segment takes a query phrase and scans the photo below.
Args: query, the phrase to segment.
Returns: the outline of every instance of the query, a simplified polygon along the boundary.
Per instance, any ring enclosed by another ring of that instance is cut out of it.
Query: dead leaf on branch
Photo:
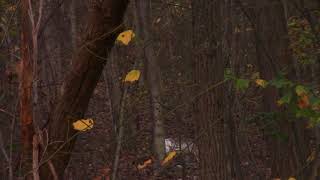
[[[73,123],[73,127],[75,130],[82,131],[86,131],[92,129],[93,127],[94,122],[93,119],[81,119]]]
[[[121,42],[123,44],[127,46],[135,36],[135,34],[132,30],[129,30],[125,31],[119,34],[116,40],[118,41],[116,42]]]
[[[141,72],[138,70],[131,70],[126,76],[124,82],[133,82],[139,80]]]
[[[162,166],[166,164],[172,160],[176,155],[177,154],[176,151],[173,151],[169,153],[164,159],[161,163]]]
[[[263,88],[267,87],[268,83],[268,82],[262,79],[256,79],[255,82],[257,85]]]

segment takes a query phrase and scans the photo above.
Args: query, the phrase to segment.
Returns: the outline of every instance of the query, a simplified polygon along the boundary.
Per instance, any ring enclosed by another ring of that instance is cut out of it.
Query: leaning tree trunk
[[[21,64],[20,85],[19,89],[20,93],[20,112],[21,128],[22,132],[21,134],[23,147],[22,158],[21,162],[23,166],[23,174],[31,170],[31,166],[32,162],[31,160],[32,154],[32,142],[34,133],[33,122],[33,105],[32,100],[33,72],[32,67],[33,69],[32,62],[33,62],[32,57],[33,50],[32,39],[32,33],[31,24],[28,12],[29,8],[28,0],[22,0],[21,3]]]
[[[199,86],[200,92],[206,92],[199,96],[194,103],[193,119],[196,126],[196,130],[197,144],[199,149],[200,165],[200,179],[207,180],[228,180],[232,179],[231,170],[230,159],[227,152],[228,140],[226,134],[224,114],[225,94],[224,85],[219,85],[213,89],[207,91],[209,87],[224,80],[224,70],[226,62],[222,53],[223,51],[222,47],[224,23],[223,15],[224,1],[220,0],[199,0],[195,1],[192,1],[193,15],[193,31],[195,70],[195,83]]]
[[[105,59],[109,54],[112,47],[117,36],[121,31],[123,17],[129,0],[105,0],[103,1],[90,1],[90,8],[88,16],[88,25],[85,37],[73,57],[73,66],[69,73],[66,76],[61,91],[61,96],[50,120],[49,125],[49,136],[51,144],[50,144],[46,153],[44,163],[47,159],[51,159],[59,178],[62,179],[66,167],[69,161],[72,150],[75,142],[76,132],[72,127],[73,122],[84,117],[84,114],[87,109],[89,101],[100,77],[104,66],[106,62]],[[52,179],[49,169],[44,165],[41,169],[41,177],[44,179]]]

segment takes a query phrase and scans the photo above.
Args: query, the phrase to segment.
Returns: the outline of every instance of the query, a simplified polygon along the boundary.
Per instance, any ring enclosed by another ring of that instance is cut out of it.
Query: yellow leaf
[[[145,168],[150,164],[152,163],[152,159],[150,159],[146,161],[141,165],[139,164],[137,168],[140,170],[144,169]]]
[[[282,106],[284,104],[283,99],[282,101],[281,99],[277,101],[277,105],[280,106]]]
[[[131,70],[126,76],[124,81],[127,82],[133,82],[139,80],[140,76],[140,74],[141,74],[139,70]]]
[[[169,153],[164,159],[161,163],[161,165],[164,165],[174,158],[176,155],[177,154],[176,151],[173,151]]]
[[[297,179],[293,177],[289,177],[289,179],[287,180],[295,180]]]
[[[135,33],[131,30],[126,30],[128,31],[125,31],[119,34],[117,38],[117,41],[120,42],[125,45],[128,45],[133,38],[135,37]]]
[[[73,123],[73,127],[75,130],[82,131],[86,131],[91,129],[92,128],[93,128],[94,121],[91,119],[83,119],[79,120]]]
[[[265,88],[267,85],[268,84],[267,81],[266,81],[262,79],[256,79],[255,82],[258,86]]]

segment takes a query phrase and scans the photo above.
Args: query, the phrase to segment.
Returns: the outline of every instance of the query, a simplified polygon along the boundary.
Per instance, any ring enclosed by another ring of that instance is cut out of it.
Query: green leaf
[[[291,87],[295,85],[292,82],[285,78],[283,74],[281,74],[279,75],[274,79],[271,82],[270,80],[270,85],[274,86],[279,89],[282,88]]]
[[[311,121],[309,122],[310,124],[309,123],[310,128],[317,126],[316,125],[320,123],[320,117],[311,117],[309,120]]]
[[[246,79],[237,79],[236,82],[236,87],[237,89],[242,91],[247,89],[249,86],[250,81]]]
[[[299,118],[311,118],[315,116],[317,114],[312,110],[307,108],[305,109],[297,109],[296,112],[296,117]]]
[[[310,96],[310,103],[314,106],[316,106],[320,105],[320,98],[315,96]]]
[[[292,99],[292,92],[289,92],[287,93],[282,97],[279,99],[277,103],[279,104],[277,105],[289,104],[290,104],[290,103]]]

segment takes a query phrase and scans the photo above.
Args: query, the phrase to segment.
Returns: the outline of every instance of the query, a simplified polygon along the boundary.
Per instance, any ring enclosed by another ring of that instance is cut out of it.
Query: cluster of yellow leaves
[[[117,42],[123,43],[122,44],[127,46],[135,36],[135,34],[132,30],[128,30],[126,31],[125,31],[119,34],[116,40],[117,40]]]
[[[73,127],[75,130],[82,131],[86,131],[92,129],[93,127],[94,122],[93,119],[80,119],[73,123]]]
[[[161,163],[162,167],[163,166],[170,162],[176,155],[177,154],[176,151],[171,151],[173,152],[169,152],[167,156],[165,157]],[[146,160],[141,166],[140,164],[136,167],[140,170],[144,169],[148,166],[152,164],[152,159],[150,159]]]

